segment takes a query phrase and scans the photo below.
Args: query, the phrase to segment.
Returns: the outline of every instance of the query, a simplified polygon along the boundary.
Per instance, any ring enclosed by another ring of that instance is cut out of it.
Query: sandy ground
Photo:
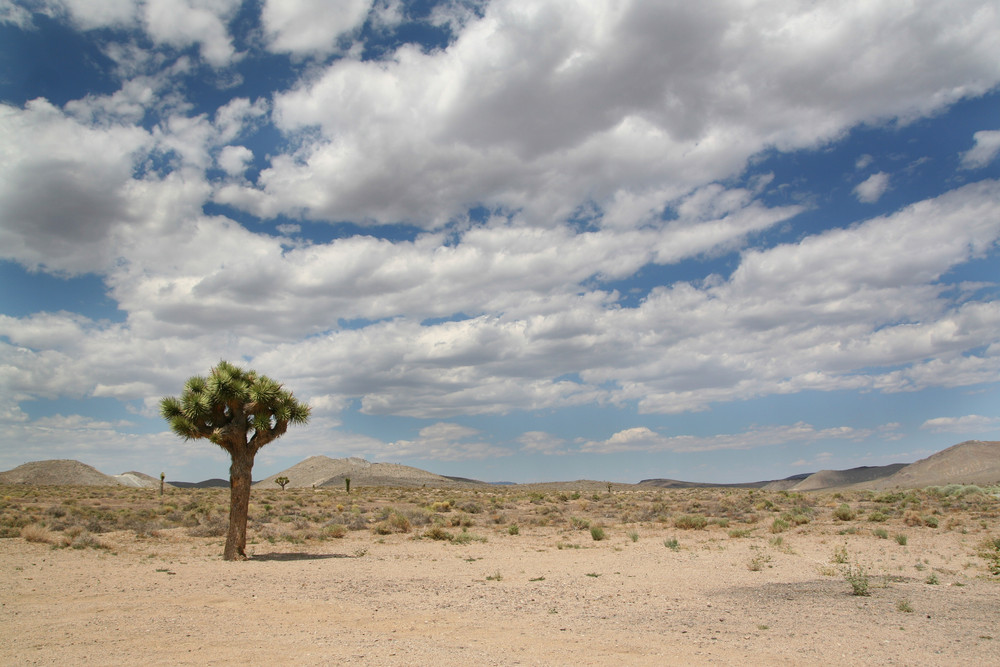
[[[988,575],[975,547],[984,535],[913,527],[906,546],[870,534],[838,535],[833,526],[813,525],[784,533],[778,545],[769,534],[733,539],[720,529],[689,531],[639,526],[637,542],[623,528],[608,530],[608,539],[595,543],[588,532],[530,528],[517,535],[486,532],[487,541],[460,545],[403,535],[377,536],[359,530],[342,539],[307,545],[257,543],[252,561],[222,562],[220,539],[188,537],[178,528],[142,540],[127,532],[100,536],[112,549],[57,549],[18,538],[0,539],[0,664],[194,664],[562,665],[767,664],[771,665],[892,664],[905,665],[1000,664],[1000,579]],[[871,596],[855,596],[835,558],[838,550],[870,571]],[[681,542],[678,551],[664,546],[670,536]]]

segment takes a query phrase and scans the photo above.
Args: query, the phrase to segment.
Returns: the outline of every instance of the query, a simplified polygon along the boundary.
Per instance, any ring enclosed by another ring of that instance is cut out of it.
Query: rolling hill
[[[288,488],[316,487],[343,487],[345,478],[350,478],[352,487],[373,486],[380,486],[454,488],[481,485],[486,483],[467,480],[449,478],[416,468],[393,463],[372,463],[357,457],[335,459],[325,456],[312,456],[287,469],[255,483],[255,486],[273,486],[276,478],[283,476],[289,479]]]
[[[985,485],[1000,484],[1000,441],[973,441],[960,443],[908,465],[891,475],[860,486],[877,490],[895,488],[918,488],[951,484],[972,484]]]

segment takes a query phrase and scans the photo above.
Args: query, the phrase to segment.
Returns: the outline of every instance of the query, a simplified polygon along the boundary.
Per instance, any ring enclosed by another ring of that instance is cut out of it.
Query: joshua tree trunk
[[[252,469],[254,461],[254,454],[247,451],[250,447],[245,447],[238,451],[231,451],[232,461],[230,470],[231,498],[229,524],[224,554],[224,560],[245,560],[246,532],[248,517],[248,510],[252,480]]]

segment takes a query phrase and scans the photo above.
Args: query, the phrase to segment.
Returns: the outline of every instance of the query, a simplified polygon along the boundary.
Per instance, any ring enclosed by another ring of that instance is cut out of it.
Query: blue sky
[[[187,481],[228,475],[222,450],[173,436],[157,413],[158,400],[226,358],[277,378],[313,407],[313,420],[260,451],[254,475],[263,478],[311,455],[356,456],[492,481],[687,479],[720,482],[772,479],[815,470],[912,461],[966,439],[1000,439],[1000,15],[993,2],[640,2],[316,0],[0,0],[0,470],[47,458],[77,458],[109,474],[135,470]]]

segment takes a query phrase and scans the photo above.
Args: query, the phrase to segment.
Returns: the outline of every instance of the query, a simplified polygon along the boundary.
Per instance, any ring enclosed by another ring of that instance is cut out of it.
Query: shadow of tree
[[[352,558],[356,557],[346,554],[319,554],[300,552],[280,552],[274,553],[255,554],[250,557],[249,561],[292,561],[322,559],[341,558]]]

